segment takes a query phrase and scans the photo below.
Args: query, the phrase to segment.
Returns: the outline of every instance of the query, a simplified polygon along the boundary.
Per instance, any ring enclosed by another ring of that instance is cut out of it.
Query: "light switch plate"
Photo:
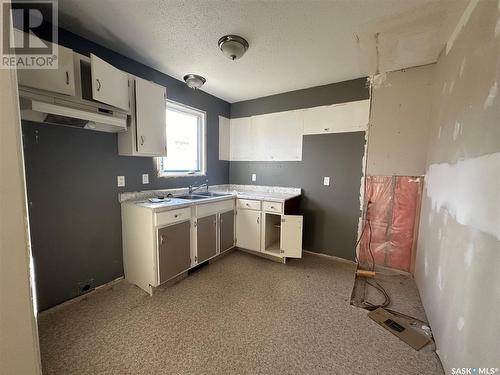
[[[329,186],[330,184],[330,177],[324,177],[323,185],[325,186]]]
[[[125,185],[125,176],[117,176],[117,186],[120,187],[124,187]]]
[[[256,174],[252,174],[251,177],[252,181],[255,182],[256,180]]]
[[[142,184],[149,184],[149,174],[142,174]]]

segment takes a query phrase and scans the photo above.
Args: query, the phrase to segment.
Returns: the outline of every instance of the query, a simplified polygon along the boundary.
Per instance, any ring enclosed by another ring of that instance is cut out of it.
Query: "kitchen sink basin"
[[[198,192],[200,193],[196,193],[196,195],[208,197],[220,197],[232,195],[230,194],[219,193],[211,192]]]
[[[180,199],[191,200],[198,200],[210,198],[208,196],[200,195],[194,195],[196,194],[189,195],[189,194],[187,195],[177,196],[176,198]]]

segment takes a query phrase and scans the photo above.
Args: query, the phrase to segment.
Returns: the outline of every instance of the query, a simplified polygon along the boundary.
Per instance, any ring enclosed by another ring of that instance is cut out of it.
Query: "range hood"
[[[97,106],[82,106],[82,108],[77,108],[55,102],[56,103],[50,103],[34,99],[26,98],[21,98],[21,118],[28,121],[39,122],[87,129],[106,132],[119,132],[127,130],[127,116],[123,113],[110,111],[101,109]]]

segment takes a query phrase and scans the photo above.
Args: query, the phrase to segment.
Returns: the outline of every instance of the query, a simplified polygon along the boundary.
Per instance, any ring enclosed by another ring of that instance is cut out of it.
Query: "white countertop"
[[[206,199],[192,200],[187,200],[176,198],[175,195],[181,195],[186,193],[185,189],[177,189],[126,193],[120,197],[122,204],[133,204],[156,211],[163,211],[188,207],[195,205],[212,203],[219,201],[237,198],[244,199],[263,200],[267,201],[280,202],[295,198],[301,195],[301,188],[291,188],[277,187],[238,185],[218,185],[209,187],[209,191],[214,193],[229,194],[225,196],[211,197]],[[158,196],[165,196],[170,193],[175,197],[166,199],[162,202],[154,203],[150,202],[147,198]]]

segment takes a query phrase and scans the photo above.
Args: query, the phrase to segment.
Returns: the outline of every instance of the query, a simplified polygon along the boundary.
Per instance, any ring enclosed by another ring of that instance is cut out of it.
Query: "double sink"
[[[228,196],[232,195],[230,194],[219,193],[209,192],[199,192],[201,193],[191,194],[187,194],[179,196],[174,197],[178,199],[193,200],[198,200],[214,198]]]

